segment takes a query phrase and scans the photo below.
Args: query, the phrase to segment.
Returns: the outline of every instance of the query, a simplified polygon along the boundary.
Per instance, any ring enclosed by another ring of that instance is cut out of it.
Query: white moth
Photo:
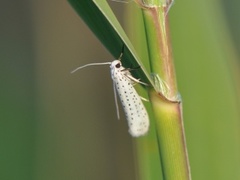
[[[138,137],[144,135],[148,132],[149,126],[149,119],[148,114],[142,102],[142,100],[146,100],[145,99],[139,96],[136,91],[134,87],[133,88],[134,83],[140,83],[146,85],[148,85],[142,82],[138,79],[136,79],[131,75],[130,70],[123,67],[121,62],[120,59],[122,55],[122,53],[119,59],[120,60],[115,60],[111,62],[96,63],[92,63],[84,65],[79,67],[70,73],[73,73],[80,69],[90,66],[101,65],[105,65],[109,64],[110,66],[111,71],[111,75],[113,82],[114,93],[116,106],[117,110],[117,115],[118,119],[120,118],[119,114],[119,110],[117,100],[117,96],[116,94],[118,93],[120,99],[128,122],[129,129],[129,133],[134,137]]]

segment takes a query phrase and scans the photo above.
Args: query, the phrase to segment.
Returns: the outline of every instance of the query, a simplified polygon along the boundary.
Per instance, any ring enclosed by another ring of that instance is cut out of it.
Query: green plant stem
[[[181,104],[177,103],[167,102],[161,99],[155,91],[151,91],[150,96],[152,104],[153,111],[155,116],[157,133],[162,163],[163,179],[166,180],[190,180],[191,178],[187,152],[184,132],[184,128],[183,124],[182,115]]]
[[[154,7],[147,9],[143,9],[143,14],[145,25],[148,44],[150,62],[151,66],[152,73],[157,74],[158,74],[163,81],[168,85],[169,89],[169,95],[167,95],[171,98],[175,97],[178,92],[177,89],[177,85],[175,76],[175,72],[173,64],[171,48],[169,37],[168,29],[166,18],[164,13],[160,13],[164,11],[164,9],[162,8],[157,8],[159,7],[153,8]]]
[[[151,72],[159,76],[159,80],[166,85],[164,88],[159,88],[155,83],[155,90],[151,90],[149,94],[152,105],[153,112],[156,123],[156,127],[162,167],[163,175],[164,180],[190,180],[191,178],[184,131],[182,115],[181,104],[178,98],[178,92],[173,61],[167,21],[167,14],[170,4],[157,1],[151,1],[151,5],[148,0],[143,2],[137,1],[142,6],[142,10],[144,21],[151,69]]]

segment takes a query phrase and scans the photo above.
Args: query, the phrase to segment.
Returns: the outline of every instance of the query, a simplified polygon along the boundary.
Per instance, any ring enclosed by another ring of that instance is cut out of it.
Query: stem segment
[[[163,101],[158,95],[155,91],[151,91],[150,94],[151,100],[156,122],[156,126],[159,145],[162,163],[162,168],[164,180],[191,180],[190,170],[186,145],[185,138],[183,122],[182,117],[182,111],[180,103],[175,103]]]

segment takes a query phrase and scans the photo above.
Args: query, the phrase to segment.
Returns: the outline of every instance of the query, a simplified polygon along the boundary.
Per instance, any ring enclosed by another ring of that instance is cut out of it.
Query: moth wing
[[[119,74],[116,75],[114,82],[117,91],[124,110],[129,127],[129,132],[132,136],[137,137],[144,135],[148,132],[149,126],[149,118],[145,107],[142,102],[140,97],[137,93],[132,84],[131,80],[122,73],[118,72]]]

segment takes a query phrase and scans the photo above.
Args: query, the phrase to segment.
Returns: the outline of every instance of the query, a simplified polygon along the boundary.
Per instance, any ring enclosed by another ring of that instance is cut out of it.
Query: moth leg
[[[138,67],[130,68],[123,68],[125,69],[121,70],[122,72],[126,71],[130,71],[128,72],[133,71],[141,68],[139,67],[141,66],[136,66]]]
[[[142,99],[144,101],[149,102],[149,100],[143,97],[139,96],[141,100]]]
[[[145,83],[140,81],[140,79],[137,79],[132,76],[130,75],[132,74],[126,74],[126,78],[127,76],[133,83],[132,84],[133,86],[138,83],[142,84],[146,86],[150,86],[149,85]],[[140,96],[139,97],[144,101],[150,102],[149,101],[149,100]]]
[[[130,75],[131,74],[126,74],[126,78],[127,77],[134,82],[139,83],[146,86],[150,86],[148,84],[140,81],[140,79],[137,79]]]

